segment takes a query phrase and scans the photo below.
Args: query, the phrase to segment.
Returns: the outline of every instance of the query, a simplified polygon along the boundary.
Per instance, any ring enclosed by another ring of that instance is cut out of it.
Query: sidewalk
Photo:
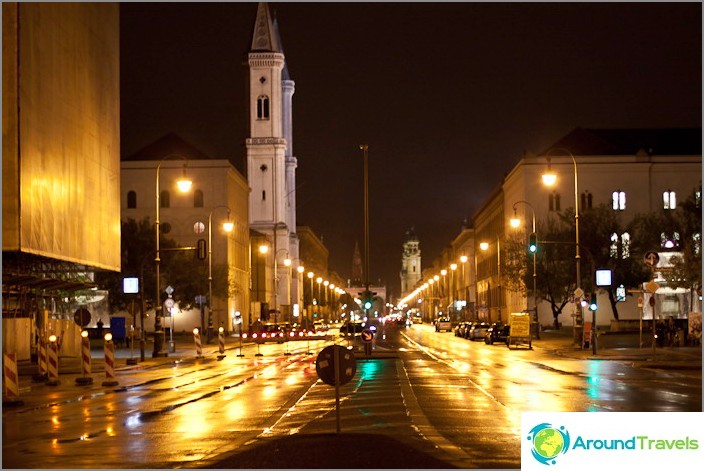
[[[650,333],[643,333],[642,337],[644,344],[643,348],[638,347],[639,333],[600,333],[597,340],[597,351],[595,355],[591,348],[582,348],[573,342],[573,332],[571,328],[565,328],[558,331],[548,330],[540,333],[541,339],[533,339],[533,347],[550,351],[559,356],[577,359],[622,361],[636,362],[635,366],[665,369],[702,369],[702,346],[694,347],[656,347],[654,356]]]

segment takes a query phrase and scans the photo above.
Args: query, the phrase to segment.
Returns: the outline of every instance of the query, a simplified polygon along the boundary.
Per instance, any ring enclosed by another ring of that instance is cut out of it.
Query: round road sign
[[[338,354],[339,374],[339,384],[343,385],[349,382],[354,376],[356,372],[356,362],[353,352],[340,345],[330,345],[321,350],[316,360],[316,371],[321,380],[328,385],[335,386],[335,349]]]
[[[173,308],[175,303],[173,298],[167,298],[164,302],[164,306],[168,309],[169,309]]]
[[[90,322],[92,317],[90,311],[84,307],[79,307],[74,314],[74,320],[79,326],[84,327]]]
[[[373,339],[373,335],[374,335],[372,331],[368,329],[366,329],[361,332],[361,338],[363,342],[371,342]]]

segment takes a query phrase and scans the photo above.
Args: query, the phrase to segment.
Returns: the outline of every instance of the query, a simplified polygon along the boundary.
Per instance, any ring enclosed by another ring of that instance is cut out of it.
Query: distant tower
[[[419,241],[415,233],[413,227],[406,232],[406,237],[403,244],[402,265],[400,274],[401,282],[401,294],[405,295],[421,280],[421,252],[419,248]]]
[[[296,227],[295,171],[298,162],[292,151],[292,101],[295,85],[289,74],[279,35],[277,20],[273,19],[266,3],[259,3],[250,49],[248,53],[249,136],[246,140],[247,154],[247,177],[251,192],[249,200],[250,228],[265,234],[274,242],[274,255],[280,267],[284,258],[295,260],[300,256]],[[279,306],[288,304],[287,288],[289,275],[287,270],[281,270],[274,276],[280,281],[276,284],[279,292],[273,295],[273,302]],[[299,288],[295,276],[292,280],[291,303],[299,301]]]
[[[362,260],[360,250],[357,242],[355,242],[355,246],[354,250],[352,268],[352,286],[358,287],[363,285],[363,275]]]

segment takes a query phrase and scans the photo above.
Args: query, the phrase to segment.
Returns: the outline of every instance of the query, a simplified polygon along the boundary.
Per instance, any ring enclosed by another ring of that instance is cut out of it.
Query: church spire
[[[352,286],[362,286],[363,282],[362,278],[363,276],[362,264],[362,260],[360,251],[359,246],[356,240],[354,250],[352,268]]]
[[[281,53],[282,52],[277,30],[274,26],[270,12],[267,3],[263,2],[259,2],[252,40],[250,52],[264,51]]]

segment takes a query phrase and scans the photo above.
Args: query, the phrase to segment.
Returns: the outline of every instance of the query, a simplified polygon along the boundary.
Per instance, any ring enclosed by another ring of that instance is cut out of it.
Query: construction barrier
[[[225,350],[225,346],[224,329],[220,326],[218,333],[219,350],[219,354],[217,358],[220,360],[224,358],[226,355],[224,354]]]
[[[94,383],[92,377],[90,377],[91,373],[91,351],[90,342],[87,331],[82,331],[81,334],[82,339],[81,342],[81,355],[82,373],[82,377],[78,377],[75,381],[77,385],[86,385]]]
[[[202,349],[201,338],[200,334],[199,329],[195,328],[193,331],[196,350],[196,355],[197,359],[202,357]]]
[[[115,377],[114,369],[115,363],[114,364],[115,348],[114,344],[112,341],[112,334],[106,334],[105,337],[104,351],[105,359],[105,381],[103,381],[102,386],[114,386],[119,384]]]
[[[16,353],[3,353],[3,373],[4,371],[3,383],[4,387],[3,392],[3,405],[21,405],[22,403],[19,396],[19,378],[16,357]]]
[[[38,338],[38,349],[37,353],[38,373],[33,376],[33,382],[44,382],[48,379],[47,352],[48,345],[44,333]]]
[[[58,349],[57,338],[55,335],[51,335],[49,338],[47,353],[48,379],[45,384],[51,386],[55,386],[60,384],[59,378]]]

